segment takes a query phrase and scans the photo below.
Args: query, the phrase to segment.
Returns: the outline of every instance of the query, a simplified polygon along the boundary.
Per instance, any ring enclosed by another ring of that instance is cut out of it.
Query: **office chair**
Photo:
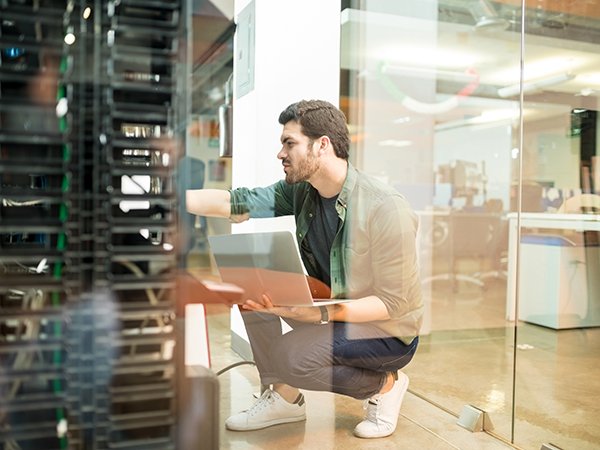
[[[444,243],[449,264],[448,272],[434,275],[423,279],[423,283],[438,281],[450,281],[455,292],[458,288],[459,281],[474,285],[481,288],[485,288],[485,280],[489,278],[505,279],[507,275],[502,265],[502,251],[507,248],[508,223],[502,219],[501,214],[481,212],[483,213],[453,212],[443,218],[446,222],[447,237]],[[486,271],[471,271],[467,273],[462,273],[459,264],[462,260],[477,260],[480,268],[485,259],[491,259],[495,269]]]

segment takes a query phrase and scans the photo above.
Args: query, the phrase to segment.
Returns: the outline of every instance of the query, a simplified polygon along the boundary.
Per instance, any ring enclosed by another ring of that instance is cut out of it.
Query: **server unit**
[[[174,272],[178,266],[176,169],[185,137],[180,124],[185,121],[181,80],[186,78],[184,4],[178,0],[149,1],[131,0],[81,2],[52,0],[3,0],[0,9],[0,449],[99,449],[118,448],[147,450],[177,448],[177,372],[183,366],[177,362]]]

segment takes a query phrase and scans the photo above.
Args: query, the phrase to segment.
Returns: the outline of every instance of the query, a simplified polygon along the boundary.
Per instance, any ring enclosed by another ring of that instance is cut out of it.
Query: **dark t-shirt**
[[[337,199],[337,195],[331,198],[318,197],[315,215],[310,225],[306,238],[311,252],[317,263],[319,271],[318,278],[330,287],[330,253],[333,241],[337,232],[339,221],[339,217],[335,207]]]

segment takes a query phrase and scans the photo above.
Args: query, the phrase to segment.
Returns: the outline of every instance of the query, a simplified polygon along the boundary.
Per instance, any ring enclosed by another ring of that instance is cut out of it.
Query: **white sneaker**
[[[304,397],[294,404],[290,404],[277,393],[268,388],[249,410],[234,415],[228,418],[225,423],[227,429],[235,431],[247,431],[260,429],[279,424],[301,421],[306,419]]]
[[[398,372],[398,378],[391,390],[384,394],[378,394],[365,401],[365,408],[366,410],[365,419],[356,426],[354,430],[354,435],[361,438],[377,438],[389,436],[395,431],[403,398],[409,383],[409,379],[407,375],[402,372]]]

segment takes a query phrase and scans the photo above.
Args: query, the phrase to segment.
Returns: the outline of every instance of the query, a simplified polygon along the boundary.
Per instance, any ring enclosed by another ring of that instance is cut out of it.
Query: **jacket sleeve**
[[[416,244],[417,218],[404,199],[398,196],[394,196],[379,206],[371,224],[372,230],[371,249],[375,292],[387,307],[392,318],[399,318],[421,307],[421,288],[418,269]]]
[[[243,187],[231,190],[231,215],[238,215],[249,214],[251,218],[266,218],[293,214],[293,195],[291,187],[282,180],[266,187],[260,187],[251,189]]]

